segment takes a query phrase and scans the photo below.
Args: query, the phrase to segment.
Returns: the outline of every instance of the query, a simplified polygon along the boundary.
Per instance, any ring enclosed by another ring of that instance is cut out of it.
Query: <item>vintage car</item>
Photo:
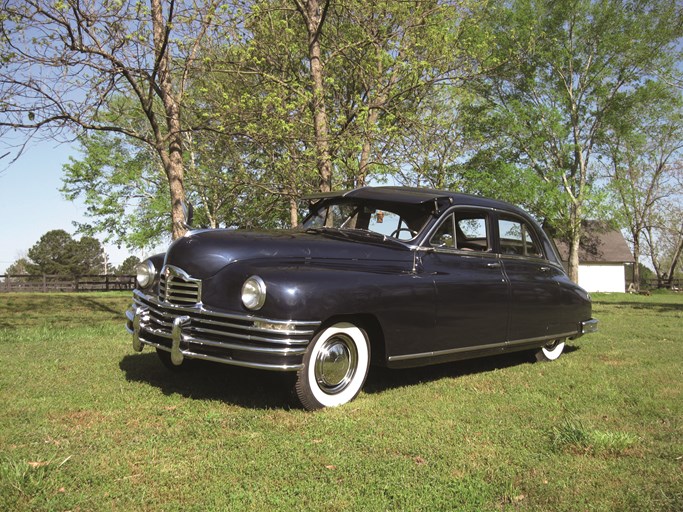
[[[154,346],[162,362],[171,368],[191,358],[259,369],[296,372],[295,391],[303,407],[310,410],[347,403],[355,398],[363,386],[371,364],[404,368],[524,350],[534,351],[538,360],[556,360],[562,352],[566,341],[597,330],[588,293],[568,279],[552,242],[526,212],[504,202],[451,192],[401,187],[367,187],[310,196],[311,208],[300,229],[257,232],[221,229],[193,230],[171,244],[166,253],[153,256],[139,265],[133,303],[126,316],[135,351]]]

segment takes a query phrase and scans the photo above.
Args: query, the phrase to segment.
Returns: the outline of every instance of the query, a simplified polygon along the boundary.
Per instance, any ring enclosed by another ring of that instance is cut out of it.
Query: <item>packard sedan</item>
[[[538,360],[556,360],[562,352],[566,341],[597,329],[588,294],[568,278],[551,240],[526,212],[505,202],[452,192],[398,187],[368,187],[311,196],[310,212],[298,229],[260,232],[220,229],[192,230],[172,243],[165,254],[156,255],[139,264],[132,305],[125,315],[136,352],[152,346],[163,363],[172,368],[191,358],[259,369],[296,373],[295,392],[303,407],[310,410],[348,403],[360,393],[371,364],[395,368],[414,367],[517,351],[532,351]]]

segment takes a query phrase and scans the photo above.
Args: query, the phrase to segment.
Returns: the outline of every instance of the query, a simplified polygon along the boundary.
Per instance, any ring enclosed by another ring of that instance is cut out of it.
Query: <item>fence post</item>
[[[44,293],[47,292],[47,281],[46,274],[43,274],[43,291]]]

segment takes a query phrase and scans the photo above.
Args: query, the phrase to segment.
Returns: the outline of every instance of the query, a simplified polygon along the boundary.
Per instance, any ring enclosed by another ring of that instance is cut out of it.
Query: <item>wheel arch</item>
[[[325,320],[321,325],[319,331],[321,332],[332,325],[343,322],[351,323],[362,330],[368,339],[370,347],[370,357],[371,365],[377,365],[382,366],[386,365],[386,349],[384,333],[381,325],[377,317],[369,313],[356,313],[354,314],[345,314],[335,315]]]

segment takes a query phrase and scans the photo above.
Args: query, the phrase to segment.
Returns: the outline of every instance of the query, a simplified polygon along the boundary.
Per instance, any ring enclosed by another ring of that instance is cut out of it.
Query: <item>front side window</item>
[[[525,223],[516,219],[501,218],[499,221],[499,228],[501,252],[503,254],[524,256],[543,257],[543,253],[537,240],[533,230]]]
[[[430,245],[434,247],[455,249],[466,251],[474,251],[485,252],[489,250],[490,246],[489,244],[487,216],[485,213],[472,212],[454,212],[447,217],[441,224],[430,240]]]

